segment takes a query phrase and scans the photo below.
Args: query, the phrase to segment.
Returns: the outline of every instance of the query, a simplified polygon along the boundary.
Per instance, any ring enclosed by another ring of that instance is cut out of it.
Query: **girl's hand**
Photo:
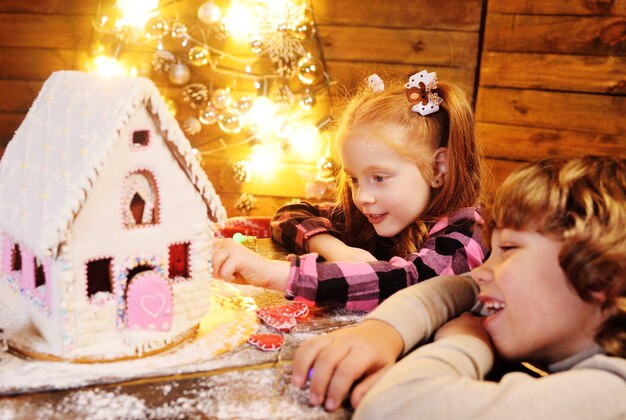
[[[308,247],[311,252],[315,252],[322,256],[326,261],[333,262],[343,261],[364,262],[368,262],[377,261],[377,259],[369,252],[361,248],[347,246],[340,240],[329,234],[320,234],[312,236],[308,241]]]
[[[260,287],[268,288],[280,291],[285,291],[287,287],[290,267],[290,263],[286,261],[271,260],[261,256],[242,245],[237,243],[232,239],[216,239],[213,245],[212,256],[212,262],[213,276],[230,282],[241,283],[245,283]]]
[[[293,365],[292,384],[301,387],[305,385],[311,368],[310,390],[309,403],[314,406],[324,404],[325,410],[334,411],[339,407],[355,382],[361,380],[351,393],[351,406],[356,406],[386,368],[390,367],[401,353],[404,345],[402,338],[396,330],[387,323],[376,320],[367,320],[356,326],[336,330],[326,335],[315,337],[304,342],[296,352]]]
[[[489,334],[484,328],[482,323],[484,318],[475,316],[469,312],[465,312],[458,317],[449,321],[438,329],[434,338],[435,341],[442,338],[455,335],[468,335],[473,336],[482,340],[491,348],[492,348],[491,340]]]

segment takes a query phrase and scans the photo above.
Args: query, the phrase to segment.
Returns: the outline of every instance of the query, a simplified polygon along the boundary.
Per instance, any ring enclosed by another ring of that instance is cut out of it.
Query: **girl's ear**
[[[431,180],[431,186],[434,188],[440,188],[444,185],[445,177],[444,177],[448,170],[448,155],[446,146],[436,149],[433,155],[433,177]]]
[[[607,295],[605,291],[592,291],[590,293],[593,299],[597,302],[601,304],[603,304],[605,303],[607,299]]]

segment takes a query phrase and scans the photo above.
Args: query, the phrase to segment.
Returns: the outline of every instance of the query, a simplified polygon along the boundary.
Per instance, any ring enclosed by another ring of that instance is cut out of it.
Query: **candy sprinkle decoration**
[[[284,342],[284,337],[279,334],[254,334],[248,339],[248,343],[257,348],[263,351],[269,352],[273,351],[277,351],[281,349]]]

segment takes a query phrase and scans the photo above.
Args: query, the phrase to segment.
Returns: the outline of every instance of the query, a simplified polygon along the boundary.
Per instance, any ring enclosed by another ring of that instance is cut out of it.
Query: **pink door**
[[[127,328],[131,330],[168,331],[172,328],[173,314],[173,298],[171,288],[166,278],[153,271],[146,271],[138,274],[132,278],[128,286],[126,300]]]

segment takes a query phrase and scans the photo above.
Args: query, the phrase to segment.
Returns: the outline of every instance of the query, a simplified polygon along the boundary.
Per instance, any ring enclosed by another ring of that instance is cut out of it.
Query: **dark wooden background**
[[[439,78],[456,81],[476,98],[476,114],[485,155],[496,185],[521,162],[551,155],[611,154],[626,157],[626,0],[442,0],[437,2],[421,0],[400,1],[313,0],[315,19],[329,75],[336,83],[331,90],[335,99],[346,94],[371,73],[407,76],[424,68],[438,73]],[[99,0],[1,0],[0,8],[0,154],[21,122],[45,79],[56,69],[82,69],[93,36],[92,23]],[[205,169],[231,215],[238,215],[233,206],[242,191],[256,194],[257,205],[250,215],[269,215],[292,197],[302,197],[305,179],[287,174],[313,170],[315,162],[283,163],[284,183],[278,188],[261,184],[243,186],[233,181],[231,174],[232,156],[225,152],[205,160]],[[181,6],[192,16],[202,1],[180,1]],[[202,138],[190,137],[192,144],[202,144]]]

